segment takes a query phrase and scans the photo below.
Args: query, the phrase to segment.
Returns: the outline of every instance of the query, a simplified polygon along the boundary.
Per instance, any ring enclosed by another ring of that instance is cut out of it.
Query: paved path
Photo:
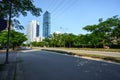
[[[15,52],[10,52],[9,55],[9,63],[8,64],[4,64],[5,62],[6,53],[3,51],[4,52],[0,52],[0,64],[3,65],[4,65],[2,69],[0,71],[0,80],[13,80],[14,79],[14,75],[16,62],[16,57],[17,53]]]
[[[16,80],[120,80],[120,64],[114,63],[110,63],[98,61],[91,60],[85,59],[80,58],[71,56],[69,55],[59,54],[55,52],[43,51],[23,51],[18,54],[17,59],[19,62],[19,64],[17,66],[17,75]]]

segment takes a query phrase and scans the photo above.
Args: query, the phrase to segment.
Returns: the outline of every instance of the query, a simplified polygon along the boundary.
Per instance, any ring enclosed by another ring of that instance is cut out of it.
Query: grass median
[[[70,52],[59,50],[52,50],[46,49],[42,49],[42,50],[55,52],[62,53],[62,54],[75,55],[83,57],[87,57],[96,58],[109,61],[116,62],[120,63],[120,57],[116,57],[106,56],[100,55],[90,54],[78,53]]]
[[[112,52],[120,52],[120,49],[115,49],[109,48],[111,49],[98,48],[61,48],[59,49],[72,50],[86,50],[90,51],[88,50],[93,51],[99,51]]]

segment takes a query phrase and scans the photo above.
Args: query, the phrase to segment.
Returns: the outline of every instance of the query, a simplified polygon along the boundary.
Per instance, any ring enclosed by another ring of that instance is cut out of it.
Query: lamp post
[[[9,51],[10,38],[10,29],[11,17],[12,4],[10,1],[10,0],[9,1],[9,19],[8,30],[7,43],[6,56],[5,63],[7,64],[8,63]]]

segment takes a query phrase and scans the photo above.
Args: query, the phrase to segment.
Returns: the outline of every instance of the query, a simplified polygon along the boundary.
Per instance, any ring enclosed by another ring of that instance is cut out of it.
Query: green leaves
[[[9,15],[10,9],[9,3],[10,4],[11,2],[12,6],[12,9],[11,14],[12,18],[16,18],[17,16],[17,19],[20,15],[27,16],[27,14],[29,11],[32,15],[37,17],[41,15],[42,9],[37,7],[33,4],[33,0],[4,0],[0,1],[0,18],[6,18],[7,19]],[[15,28],[22,30],[23,28],[22,24],[21,26],[20,24],[19,22],[18,24],[18,19],[16,23],[16,20],[12,20],[12,23],[14,23]]]
[[[0,9],[2,12],[1,13],[2,15],[0,16],[4,16],[5,19],[9,14],[9,4],[11,1],[12,5],[12,17],[19,17],[20,14],[24,15],[22,16],[27,16],[27,12],[29,12],[35,16],[40,16],[41,12],[42,12],[41,8],[36,7],[33,5],[33,1],[31,0],[3,0],[0,4]]]
[[[25,29],[24,28],[17,19],[14,19],[13,22],[14,27],[19,30],[20,29],[21,30]]]
[[[101,43],[103,44],[103,48],[107,43],[113,42],[107,39],[109,39],[114,38],[112,39],[117,41],[120,37],[120,19],[117,15],[115,16],[111,17],[113,18],[109,18],[106,20],[104,22],[102,18],[101,18],[97,21],[99,21],[99,24],[93,25],[89,25],[84,27],[83,29],[91,32],[92,35],[95,34],[96,34],[96,36],[94,35],[93,39],[94,37],[94,40],[97,36],[98,37],[102,39]]]
[[[95,25],[88,25],[83,28],[83,29],[91,32],[95,30],[97,30],[98,26],[94,24]]]
[[[10,45],[13,47],[20,46],[23,42],[27,40],[26,36],[22,33],[14,31],[15,30],[11,30],[10,33]],[[6,46],[7,40],[7,35],[8,37],[7,32],[8,31],[2,31],[0,34],[0,43],[3,47]]]

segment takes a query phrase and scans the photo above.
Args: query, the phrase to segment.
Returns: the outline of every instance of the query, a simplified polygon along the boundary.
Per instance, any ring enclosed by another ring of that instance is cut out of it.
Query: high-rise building
[[[43,16],[43,36],[44,38],[48,38],[50,35],[51,29],[51,25],[50,27],[51,22],[50,19],[51,21],[50,14],[48,11],[46,11]]]
[[[27,27],[27,39],[28,39],[27,43],[29,43],[35,41],[40,41],[38,40],[40,36],[39,35],[39,30],[40,26],[38,21],[34,20],[31,20],[33,21],[30,21]]]

